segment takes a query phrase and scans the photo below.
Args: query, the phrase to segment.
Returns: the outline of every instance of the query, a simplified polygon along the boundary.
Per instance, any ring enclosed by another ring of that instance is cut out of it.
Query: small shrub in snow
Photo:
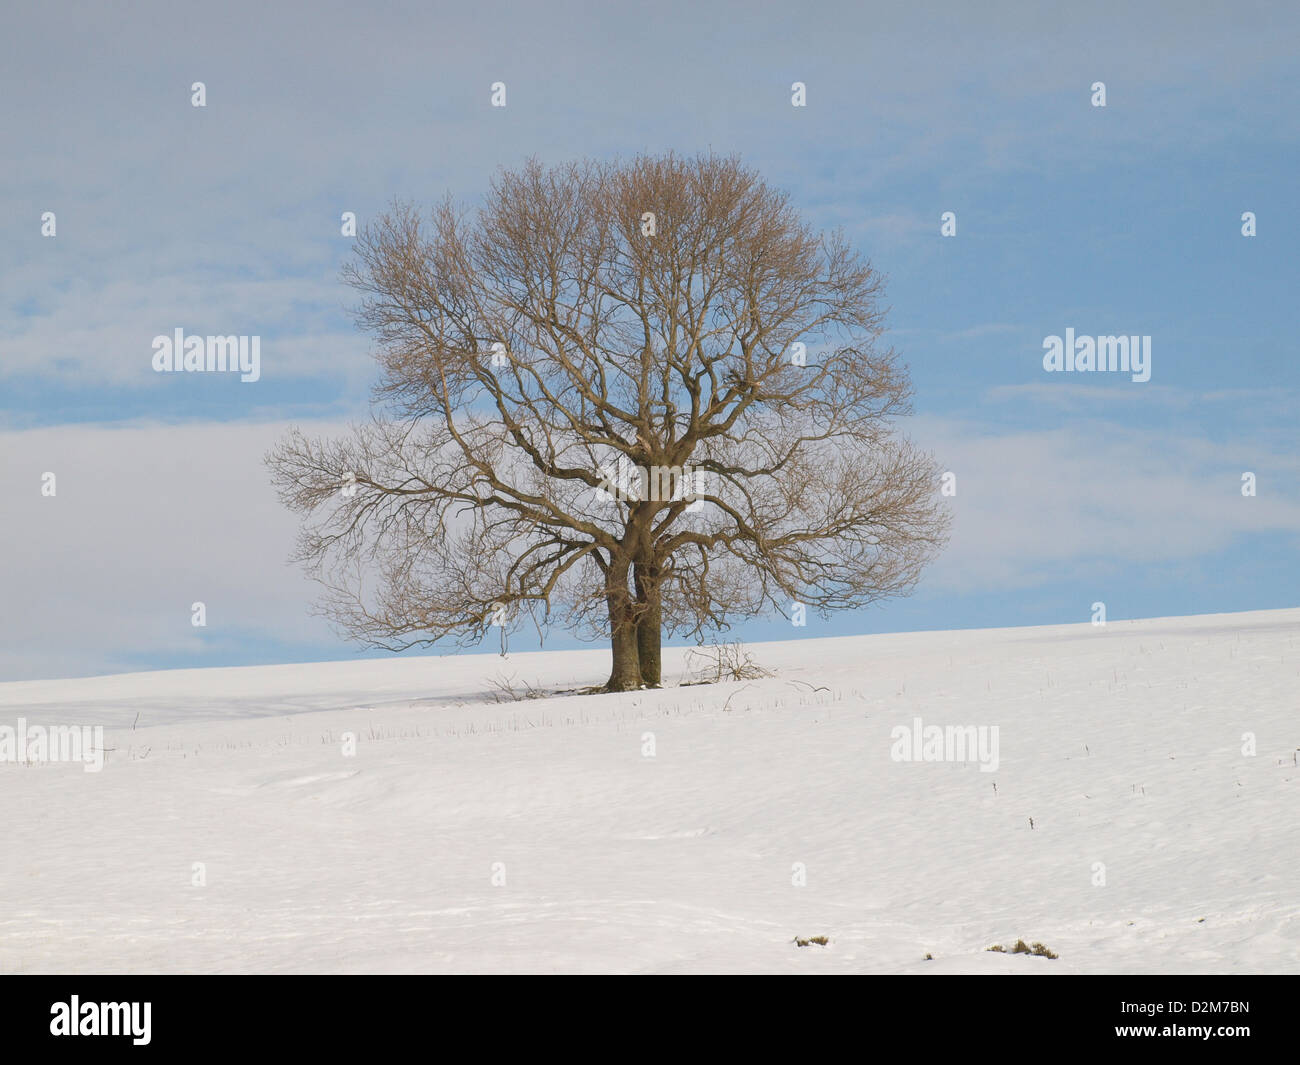
[[[519,686],[515,675],[500,674],[495,678],[489,679],[489,683],[496,690],[491,693],[494,701],[498,703],[503,702],[520,701],[546,698],[549,693],[531,684],[524,682]]]
[[[1036,942],[1028,946],[1023,939],[1018,939],[1009,952],[1013,954],[1028,954],[1056,960],[1059,956],[1041,943]],[[995,944],[987,948],[987,952],[1009,953],[1001,944]]]
[[[748,650],[739,642],[734,643],[706,645],[695,648],[688,652],[686,659],[687,668],[695,672],[684,684],[706,684],[732,681],[760,679],[773,676],[772,672],[758,665]]]

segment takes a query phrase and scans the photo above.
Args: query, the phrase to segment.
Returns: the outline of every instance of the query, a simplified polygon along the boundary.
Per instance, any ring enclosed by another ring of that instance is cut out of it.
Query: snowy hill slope
[[[555,689],[601,682],[608,667],[604,651],[414,658],[0,684],[0,725],[105,725],[106,766],[96,774],[71,764],[0,764],[0,972],[460,971],[669,972],[1300,972],[1300,610],[1087,625],[805,640],[750,648],[776,676],[758,681],[495,704],[488,691],[499,673]],[[918,717],[926,725],[999,729],[995,772],[972,761],[899,761],[896,726],[910,731]],[[1059,960],[986,952],[1022,937],[1058,952]],[[677,683],[683,654],[671,651],[665,673]],[[800,948],[791,939],[822,935],[831,943]],[[1258,753],[1242,755],[1244,734],[1253,733]]]

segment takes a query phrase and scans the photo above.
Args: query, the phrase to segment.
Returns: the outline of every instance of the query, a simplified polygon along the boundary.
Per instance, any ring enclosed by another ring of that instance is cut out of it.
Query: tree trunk
[[[634,569],[637,598],[636,638],[641,682],[649,687],[659,687],[661,683],[661,636],[662,614],[660,575],[658,566],[637,564]]]
[[[639,690],[641,683],[637,638],[637,630],[630,624],[615,630],[611,636],[612,659],[612,668],[610,677],[605,687],[608,692]]]
[[[611,632],[612,667],[606,690],[611,692],[638,690],[642,682],[639,659],[638,630],[634,613],[634,605],[628,590],[628,565],[612,564],[606,576],[606,596]]]

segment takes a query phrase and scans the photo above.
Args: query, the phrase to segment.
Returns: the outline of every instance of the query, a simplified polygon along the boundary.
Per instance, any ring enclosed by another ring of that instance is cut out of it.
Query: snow
[[[683,651],[666,652],[669,688],[496,704],[488,693],[498,673],[556,690],[601,682],[609,665],[604,651],[404,658],[293,666],[195,670],[0,684],[0,725],[103,725],[107,757],[102,773],[63,763],[0,764],[0,972],[637,972],[1174,973],[1293,972],[1300,969],[1300,714],[1300,609],[1070,626],[798,640],[749,648],[773,678],[679,688]],[[999,765],[893,760],[891,729],[925,725],[998,727]],[[1059,960],[987,952],[1020,939],[1045,943]],[[799,947],[792,940],[822,935],[830,945]],[[1258,753],[1243,756],[1244,734],[1253,732]],[[343,753],[344,733],[356,734],[356,755]]]

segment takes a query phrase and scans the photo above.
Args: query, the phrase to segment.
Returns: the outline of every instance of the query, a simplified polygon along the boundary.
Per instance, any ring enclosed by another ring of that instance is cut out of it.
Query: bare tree
[[[819,234],[802,222],[787,200],[734,158],[666,156],[501,172],[476,213],[447,201],[427,215],[400,203],[364,230],[343,276],[362,295],[357,322],[376,339],[381,372],[371,418],[344,440],[314,440],[293,429],[266,458],[284,503],[305,515],[298,554],[328,591],[320,609],[352,637],[395,650],[443,639],[480,640],[492,624],[562,626],[611,640],[610,691],[660,683],[662,636],[725,629],[733,619],[801,607],[825,614],[908,592],[947,536],[934,463],[894,430],[894,417],[910,412],[908,377],[892,349],[882,349],[881,278],[837,233]]]

